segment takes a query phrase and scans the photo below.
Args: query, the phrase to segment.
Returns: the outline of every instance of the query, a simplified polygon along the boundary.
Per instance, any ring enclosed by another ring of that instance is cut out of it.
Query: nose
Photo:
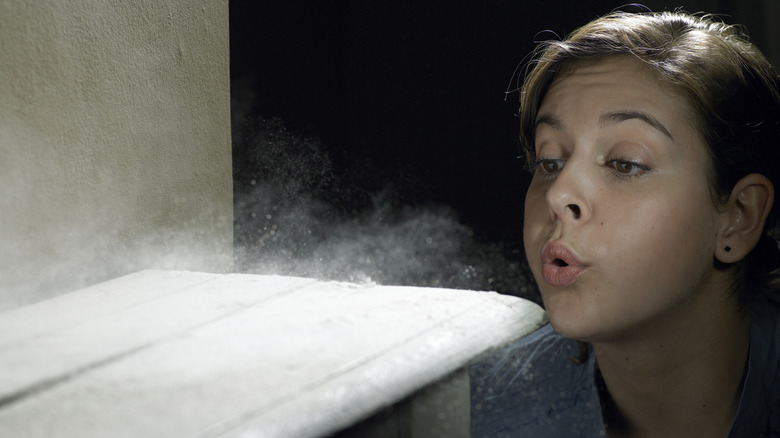
[[[546,196],[552,221],[560,220],[565,222],[582,223],[588,221],[592,215],[591,196],[593,184],[589,179],[584,169],[580,169],[570,161],[561,171],[549,187]]]

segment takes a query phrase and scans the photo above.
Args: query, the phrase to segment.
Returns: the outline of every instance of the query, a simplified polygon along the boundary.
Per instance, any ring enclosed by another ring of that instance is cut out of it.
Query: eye
[[[537,170],[541,170],[541,173],[547,175],[554,174],[560,172],[563,168],[565,164],[565,160],[559,159],[539,159],[530,166],[529,165],[530,169],[534,174]]]
[[[562,168],[562,164],[557,160],[544,160],[541,164],[541,166],[545,172],[552,173],[558,171]]]
[[[634,168],[635,167],[633,163],[631,163],[620,161],[615,161],[611,163],[613,168],[619,172],[622,173],[629,174]]]
[[[637,176],[642,174],[650,170],[650,168],[641,164],[627,160],[615,159],[607,162],[606,165],[613,169],[622,176]]]

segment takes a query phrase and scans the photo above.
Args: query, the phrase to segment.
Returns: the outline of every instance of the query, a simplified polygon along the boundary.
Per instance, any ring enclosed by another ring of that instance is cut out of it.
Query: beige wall
[[[223,272],[230,270],[232,258],[232,187],[230,145],[228,19],[228,0],[136,0],[129,2],[106,0],[5,0],[0,3],[0,310],[28,303],[148,267]]]

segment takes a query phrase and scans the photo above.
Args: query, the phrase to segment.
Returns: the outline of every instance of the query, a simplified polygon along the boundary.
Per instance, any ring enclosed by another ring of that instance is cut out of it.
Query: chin
[[[550,321],[550,323],[554,330],[561,335],[567,338],[578,340],[583,340],[584,329],[578,324],[570,319],[560,317],[556,318],[548,314]]]
[[[567,338],[588,342],[592,339],[598,330],[597,326],[600,322],[598,318],[588,317],[582,310],[581,306],[576,306],[571,303],[563,303],[555,301],[548,303],[548,300],[544,300],[545,306],[550,323],[554,330],[561,335]]]

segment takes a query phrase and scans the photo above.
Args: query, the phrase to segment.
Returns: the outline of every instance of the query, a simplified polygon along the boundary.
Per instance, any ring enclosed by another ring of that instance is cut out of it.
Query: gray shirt
[[[577,342],[560,336],[547,324],[535,332],[488,356],[470,368],[471,390],[471,437],[593,437],[606,436],[597,386],[596,360],[590,350],[584,363],[578,364],[573,360],[580,356]],[[737,414],[732,424],[728,437],[780,437],[780,305],[760,295],[755,298],[751,308],[750,350],[744,385]]]

